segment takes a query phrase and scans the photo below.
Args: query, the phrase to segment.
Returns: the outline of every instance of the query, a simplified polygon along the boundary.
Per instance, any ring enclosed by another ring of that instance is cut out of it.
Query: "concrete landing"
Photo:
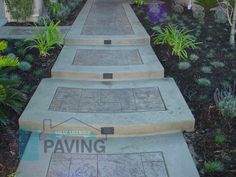
[[[135,15],[129,4],[127,2],[125,3],[119,0],[88,0],[73,25],[72,28],[68,34],[65,39],[65,44],[70,45],[100,45],[109,44],[116,45],[131,45],[133,44],[138,45],[150,44],[150,38],[149,36]]]
[[[19,165],[17,172],[18,173],[17,177],[32,177],[32,170],[25,170],[28,169],[34,169],[33,171],[34,177],[115,177],[199,177],[199,176],[182,134],[174,134],[153,136],[109,139],[86,139],[75,137],[52,138],[51,136],[46,135],[41,139],[38,134],[34,133],[31,137],[27,146],[23,157]],[[83,150],[83,144],[87,144],[88,148]],[[59,149],[58,144],[61,144],[62,149]],[[70,149],[66,148],[66,144],[70,146]],[[51,142],[50,147],[48,146],[48,142]],[[78,144],[80,147],[76,148]],[[78,143],[72,143],[73,141]],[[35,146],[36,143],[39,146]],[[103,152],[97,152],[101,150]]]
[[[48,79],[44,79],[40,84],[25,110],[19,120],[20,127],[30,130],[52,131],[59,130],[75,130],[79,129],[91,131],[91,128],[97,130],[95,135],[100,136],[103,128],[108,127],[114,128],[114,136],[126,136],[152,134],[170,132],[177,132],[193,130],[194,124],[194,118],[173,79],[147,80],[138,81],[108,82],[71,81],[67,80]]]
[[[64,46],[55,64],[52,69],[52,77],[55,78],[73,79],[82,80],[98,80],[102,81],[104,80],[108,81],[123,80],[130,80],[162,78],[164,77],[164,69],[150,46],[133,46],[119,47],[87,46]],[[110,77],[106,77],[106,73],[108,76],[110,73]]]

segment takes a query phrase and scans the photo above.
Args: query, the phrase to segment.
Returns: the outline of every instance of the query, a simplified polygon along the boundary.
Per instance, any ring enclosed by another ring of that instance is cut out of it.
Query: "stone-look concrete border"
[[[4,26],[0,27],[0,38],[3,39],[32,39],[35,31],[35,26],[26,26],[28,27],[22,26]],[[71,28],[71,26],[60,26],[58,27],[63,33],[63,37],[64,39],[66,35]],[[43,27],[37,27],[42,30],[45,28]]]
[[[178,133],[179,134],[174,134],[153,136],[137,137],[124,138],[119,138],[115,139],[109,138],[105,142],[105,146],[106,150],[105,154],[138,153],[146,152],[147,153],[158,152],[162,152],[164,158],[167,171],[169,177],[199,177],[199,175],[191,156],[186,143],[182,134]],[[33,133],[29,141],[22,159],[17,170],[17,177],[32,177],[32,172],[34,175],[34,177],[46,177],[53,149],[56,147],[50,148],[47,153],[43,153],[44,147],[44,141],[39,139],[37,134]],[[39,159],[31,160],[26,159],[37,153],[39,153]],[[37,149],[32,148],[36,142],[39,142],[39,148]],[[58,168],[60,168],[61,161],[60,160],[60,156],[58,156]],[[83,153],[84,155],[88,154],[93,155],[97,153],[93,151],[92,153]],[[74,146],[71,155],[73,158],[73,153],[76,153]],[[46,136],[47,140],[52,138]],[[76,139],[76,137],[73,138]]]
[[[103,81],[103,73],[113,73],[113,79],[106,79],[106,81],[117,80],[130,80],[147,79],[164,78],[164,69],[155,54],[150,46],[138,46],[116,47],[109,47],[97,46],[93,47],[89,46],[64,46],[55,64],[52,69],[52,77],[55,78],[76,79],[79,80],[98,80]],[[72,65],[73,61],[76,54],[77,49],[90,49],[97,50],[101,49],[110,50],[117,50],[138,49],[141,58],[143,62],[143,65],[139,65],[117,66],[92,66]]]
[[[88,0],[77,18],[72,26],[71,30],[70,30],[65,39],[65,44],[70,45],[104,45],[104,40],[110,40],[112,41],[112,45],[141,45],[150,44],[150,37],[147,33],[144,28],[139,21],[132,9],[128,3],[123,3],[123,5],[125,12],[134,32],[134,35],[81,35],[82,30],[85,23],[90,10],[94,2],[94,0]]]
[[[194,118],[178,88],[173,79],[167,78],[168,79],[153,80],[131,81],[109,82],[75,81],[51,79],[45,79],[41,82],[29,103],[19,120],[19,124],[21,128],[25,128],[31,130],[44,130],[45,128],[43,122],[46,118],[52,121],[45,121],[45,126],[48,127],[49,131],[60,130],[69,130],[67,129],[76,130],[87,130],[91,131],[90,127],[85,126],[76,120],[70,120],[71,118],[75,118],[98,129],[102,127],[114,127],[115,131],[114,136],[124,136],[141,135],[159,133],[190,131],[194,129]],[[110,89],[133,88],[154,87],[158,87],[167,110],[163,111],[131,112],[133,113],[82,113],[60,112],[48,111],[50,105],[58,87],[97,89]],[[98,137],[101,132],[98,132]]]

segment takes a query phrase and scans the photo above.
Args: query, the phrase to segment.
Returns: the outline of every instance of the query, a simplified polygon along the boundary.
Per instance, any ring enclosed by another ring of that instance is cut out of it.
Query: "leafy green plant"
[[[217,134],[214,138],[214,142],[217,144],[223,144],[226,140],[225,136],[222,134]]]
[[[13,19],[20,20],[25,20],[26,18],[31,16],[33,11],[33,0],[5,0],[5,2],[7,6],[7,8],[11,15]]]
[[[36,28],[36,35],[34,40],[32,40],[36,43],[33,45],[29,46],[29,48],[37,48],[39,51],[41,56],[45,56],[49,55],[49,50],[53,49],[56,45],[57,45],[61,46],[63,43],[62,32],[56,27],[59,25],[60,21],[56,22],[58,23],[50,22],[49,26],[45,21],[45,31],[41,32],[39,28]]]
[[[219,161],[207,161],[204,163],[204,167],[207,172],[217,172],[225,170],[224,169],[224,165]]]
[[[133,3],[139,6],[140,6],[147,2],[147,0],[133,0]]]
[[[7,49],[8,43],[7,41],[0,41],[0,52],[3,52]]]
[[[197,85],[204,86],[206,87],[211,85],[211,81],[209,79],[205,78],[200,78],[195,81],[199,84]]]
[[[182,14],[184,10],[183,6],[179,4],[175,4],[173,8],[174,12],[181,14]]]
[[[0,117],[0,124],[6,124],[8,115],[9,115],[9,110],[16,111],[14,112],[18,113],[22,110],[23,104],[24,104],[26,99],[26,95],[24,94],[19,90],[14,87],[15,85],[18,81],[15,79],[10,79],[6,77],[6,73],[4,69],[1,68],[0,71]],[[6,57],[2,57],[0,64],[1,67],[16,66],[20,63],[19,62],[17,59],[14,59]]]
[[[24,59],[26,61],[30,63],[34,60],[33,56],[31,54],[27,54]]]
[[[182,70],[186,70],[190,68],[191,66],[192,65],[188,62],[180,62],[178,65],[178,69]]]
[[[154,43],[155,45],[162,44],[167,44],[171,46],[172,48],[172,55],[177,55],[180,59],[185,60],[189,59],[188,58],[188,55],[186,49],[194,49],[196,48],[198,43],[196,41],[195,37],[189,34],[190,31],[183,29],[179,30],[175,27],[167,26],[169,27],[167,27],[163,29],[156,27],[153,28],[155,32],[154,35]]]
[[[194,3],[202,7],[207,11],[208,11],[212,8],[214,8],[218,6],[218,1],[216,0],[196,0]]]
[[[20,48],[17,50],[17,54],[21,56],[25,55],[25,49],[24,48]]]
[[[22,61],[18,66],[19,69],[23,71],[29,71],[31,68],[31,64],[25,61]]]
[[[55,18],[60,10],[63,8],[63,4],[58,2],[56,3],[50,3],[50,5],[48,7],[49,13],[52,18]]]

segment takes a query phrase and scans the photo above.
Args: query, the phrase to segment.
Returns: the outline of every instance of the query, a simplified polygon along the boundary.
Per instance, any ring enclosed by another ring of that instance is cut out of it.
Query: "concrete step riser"
[[[65,45],[87,45],[94,46],[99,45],[104,46],[120,46],[137,45],[150,45],[150,39],[148,38],[132,39],[126,38],[122,39],[111,39],[111,45],[110,44],[108,45],[104,44],[104,40],[106,40],[106,38],[102,39],[96,39],[96,37],[93,38],[95,39],[85,39],[75,38],[73,39],[67,38],[66,37],[64,41]]]
[[[93,73],[75,72],[69,72],[69,71],[65,73],[60,72],[52,71],[52,78],[59,79],[78,80],[97,81],[117,81],[134,80],[153,79],[162,78],[164,77],[164,73],[162,72],[151,71],[147,72],[142,72],[134,73],[136,72],[131,73],[127,72],[114,72],[112,73],[113,77],[112,79],[104,79],[104,74],[106,74],[107,72],[105,73]],[[108,72],[108,74],[110,74],[110,72]]]

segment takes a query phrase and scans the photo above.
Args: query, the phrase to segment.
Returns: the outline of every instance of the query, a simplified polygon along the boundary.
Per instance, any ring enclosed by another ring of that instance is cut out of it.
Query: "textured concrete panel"
[[[134,34],[134,33],[128,19],[124,9],[121,2],[109,1],[95,1],[92,6],[89,13],[82,30],[82,35],[127,35]]]
[[[78,49],[75,56],[73,63],[75,65],[95,66],[113,66],[132,65],[142,65],[143,63],[139,53],[138,49],[134,50],[104,50],[82,49]]]
[[[154,110],[157,111],[161,111],[165,110],[165,106],[163,102],[158,88],[156,87],[139,88],[121,89],[84,89],[74,88],[58,87],[54,97],[49,107],[49,111],[69,112],[73,112],[78,113],[82,112],[89,113],[108,113],[123,112],[146,111]]]
[[[162,152],[154,152],[148,153],[132,153],[110,154],[82,154],[76,153],[72,154],[62,153],[53,153],[52,156],[47,177],[51,177],[52,173],[54,175],[53,177],[86,177],[143,177],[168,177]]]

